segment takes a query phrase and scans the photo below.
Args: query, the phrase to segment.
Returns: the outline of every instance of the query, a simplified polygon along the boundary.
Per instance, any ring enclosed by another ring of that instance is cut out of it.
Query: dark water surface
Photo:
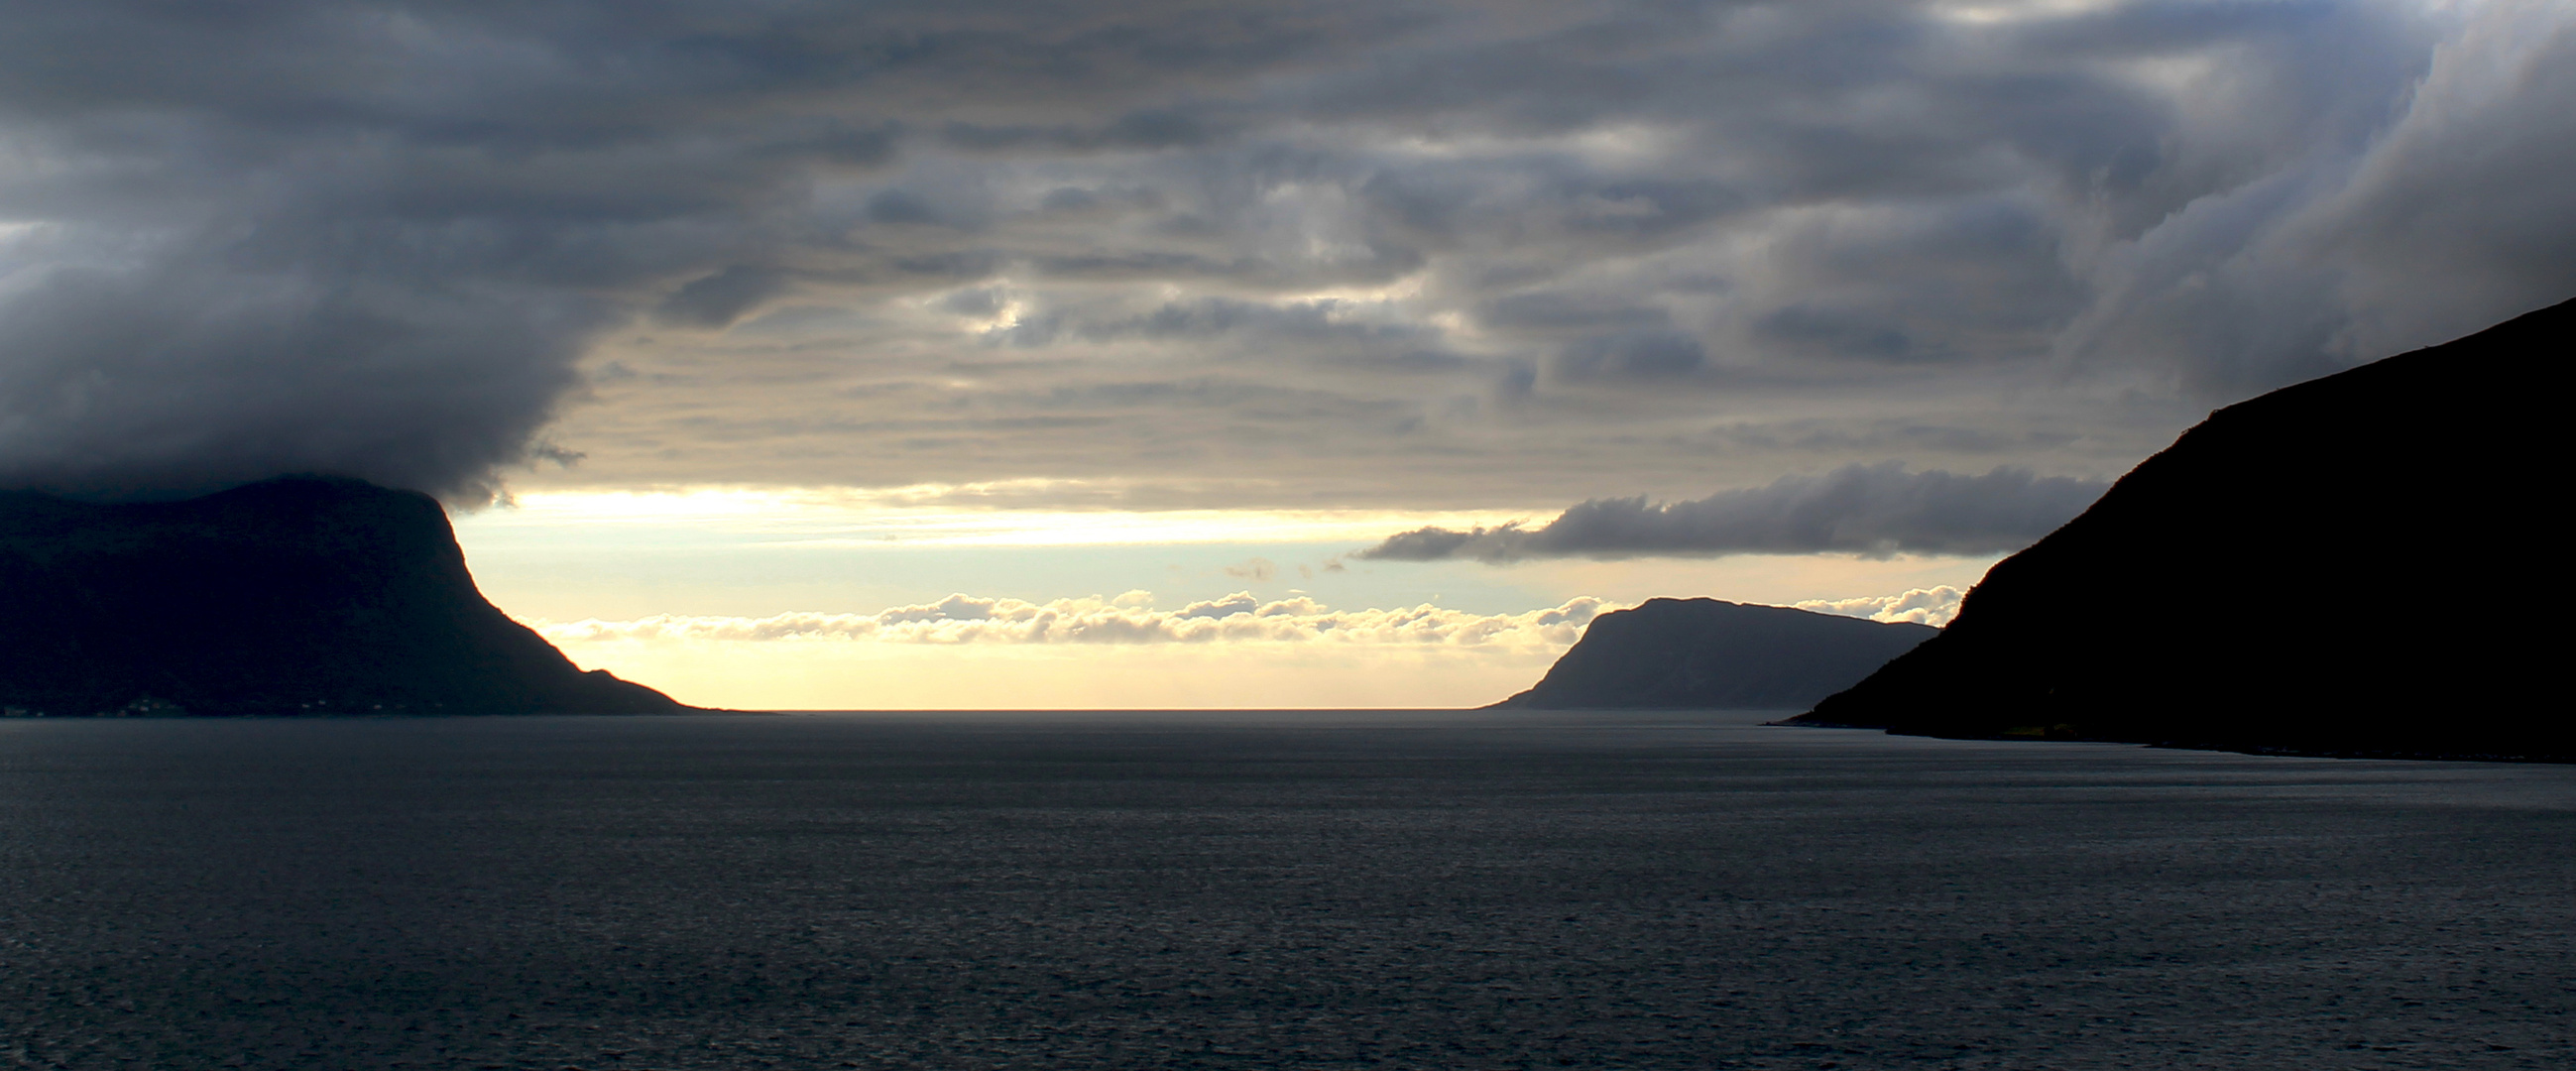
[[[580,1067],[2576,1068],[2576,767],[2272,758],[2080,744],[1951,742],[1756,725],[1747,716],[1267,715],[0,722],[0,1067]]]

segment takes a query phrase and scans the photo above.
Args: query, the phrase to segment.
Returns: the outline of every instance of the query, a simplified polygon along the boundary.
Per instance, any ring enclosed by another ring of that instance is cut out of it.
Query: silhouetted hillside
[[[2576,758],[2562,676],[2564,626],[2527,594],[2554,589],[2558,523],[2544,520],[2564,485],[2560,375],[2576,345],[2576,301],[2437,347],[2397,356],[2223,408],[2118,482],[2092,508],[2030,548],[1995,565],[1944,632],[1796,722],[1886,728],[1899,733],[1970,737],[2043,736],[2255,751],[2492,758]]]
[[[411,712],[415,713],[644,712],[690,710],[648,688],[596,671],[584,674],[534,632],[506,617],[478,594],[440,505],[428,496],[344,479],[300,477],[273,480],[183,502],[96,506],[29,492],[0,492],[0,706],[18,714],[198,713],[205,714]]]
[[[1501,708],[1800,709],[1863,678],[1873,670],[1938,633],[1936,629],[1918,624],[1878,622],[1781,607],[1739,604],[1704,598],[1686,600],[1657,598],[1631,609],[1594,618],[1582,639],[1562,656],[1535,687],[1494,705]]]

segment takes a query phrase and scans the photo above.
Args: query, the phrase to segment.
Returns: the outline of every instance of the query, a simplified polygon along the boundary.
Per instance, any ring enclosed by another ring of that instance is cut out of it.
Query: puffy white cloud
[[[1909,622],[1944,627],[1957,615],[1965,590],[1946,585],[1926,589],[1911,589],[1898,595],[1831,600],[1806,600],[1791,604],[1796,608],[1816,612],[1858,617],[1885,622]]]
[[[889,608],[874,614],[789,613],[760,618],[664,615],[621,621],[538,622],[535,627],[552,642],[586,645],[622,641],[807,642],[836,641],[933,644],[1147,644],[1306,643],[1462,648],[1562,648],[1574,644],[1594,616],[1622,607],[1593,597],[1577,597],[1555,607],[1514,614],[1475,614],[1426,604],[1406,609],[1335,610],[1304,596],[1264,602],[1245,592],[1169,610],[1154,609],[1146,593],[1130,592],[1110,600],[1096,597],[1039,602],[954,595],[934,603]]]

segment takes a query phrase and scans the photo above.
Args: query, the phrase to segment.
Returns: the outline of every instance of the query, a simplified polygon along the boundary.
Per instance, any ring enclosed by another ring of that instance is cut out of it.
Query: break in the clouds
[[[0,3],[0,483],[113,495],[174,493],[293,470],[339,471],[475,499],[531,462],[588,460],[516,478],[617,484],[850,485],[1167,478],[1197,505],[1523,506],[1639,487],[1669,497],[1886,457],[1971,472],[1999,463],[2094,476],[2120,471],[2214,403],[2472,329],[2576,291],[2576,8],[2540,0],[1998,0],[1991,2],[1327,2],[434,4],[276,0],[198,5]]]
[[[2106,483],[2063,477],[2040,477],[2025,469],[2000,467],[1979,476],[1907,469],[1899,462],[1848,466],[1821,476],[1787,476],[1763,487],[1727,491],[1687,502],[1651,502],[1643,497],[1587,500],[1537,528],[1516,523],[1459,530],[1433,526],[1400,533],[1352,555],[1365,560],[1428,561],[1459,558],[1501,563],[1548,557],[1622,558],[1654,555],[1787,554],[1819,552],[1973,554],[2020,550],[2073,517],[2104,493]]]
[[[875,614],[789,613],[761,618],[661,615],[627,621],[540,622],[537,629],[553,642],[586,644],[616,641],[861,641],[946,644],[1326,643],[1423,647],[1563,648],[1574,644],[1593,617],[1623,607],[1586,595],[1554,607],[1515,614],[1477,614],[1429,605],[1392,609],[1337,610],[1303,596],[1264,602],[1246,591],[1169,610],[1155,609],[1149,593],[1135,591],[1113,598],[1058,599],[1043,603],[957,594],[934,603],[889,608]]]

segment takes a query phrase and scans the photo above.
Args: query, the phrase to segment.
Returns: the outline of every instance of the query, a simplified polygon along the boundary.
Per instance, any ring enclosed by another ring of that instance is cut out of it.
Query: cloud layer
[[[1857,617],[1884,622],[1908,622],[1945,628],[1956,616],[1967,591],[1953,586],[1942,585],[1927,589],[1911,589],[1899,595],[1830,600],[1806,600],[1791,604],[1796,608],[1815,612]]]
[[[861,641],[940,644],[1124,644],[1291,643],[1516,648],[1571,646],[1594,616],[1622,607],[1583,596],[1556,607],[1517,614],[1480,615],[1428,605],[1404,609],[1335,610],[1303,597],[1264,602],[1247,593],[1193,603],[1176,610],[1154,610],[1149,594],[1133,592],[1116,598],[1063,599],[1043,603],[955,594],[936,603],[890,608],[875,614],[790,613],[761,618],[660,615],[635,620],[538,623],[538,631],[553,642],[586,644],[619,641]]]
[[[955,645],[1337,644],[1381,647],[1561,651],[1578,641],[1593,619],[1626,606],[1586,595],[1557,606],[1515,614],[1476,614],[1429,605],[1395,609],[1337,610],[1303,597],[1264,602],[1247,592],[1189,604],[1177,610],[1155,609],[1147,592],[1036,602],[956,594],[933,603],[888,608],[874,614],[799,612],[760,617],[661,615],[617,621],[536,622],[537,630],[559,644],[847,642]],[[1795,608],[1872,620],[1947,625],[1966,592],[1943,586],[1888,596],[1798,602]]]
[[[477,499],[524,465],[588,454],[580,468],[514,477],[550,482],[902,485],[1011,479],[1229,481],[1195,504],[1521,506],[1637,487],[1667,497],[1887,457],[1970,472],[1998,464],[2114,474],[2218,402],[2472,329],[2576,291],[2576,10],[2543,0],[2014,0],[1969,4],[1461,0],[810,5],[582,0],[532,5],[250,0],[213,11],[137,0],[6,5],[0,75],[0,483],[116,495],[178,492],[290,470],[341,471]]]
[[[1552,557],[1622,558],[1643,556],[1821,552],[1975,554],[2021,549],[2086,509],[2108,486],[2101,482],[2035,475],[2027,469],[1999,467],[1983,475],[1908,470],[1899,462],[1844,467],[1822,476],[1786,476],[1767,486],[1723,492],[1696,500],[1660,504],[1642,497],[1587,500],[1534,529],[1515,524],[1461,531],[1433,526],[1400,533],[1352,556],[1365,559],[1419,562],[1461,558],[1497,563]]]

